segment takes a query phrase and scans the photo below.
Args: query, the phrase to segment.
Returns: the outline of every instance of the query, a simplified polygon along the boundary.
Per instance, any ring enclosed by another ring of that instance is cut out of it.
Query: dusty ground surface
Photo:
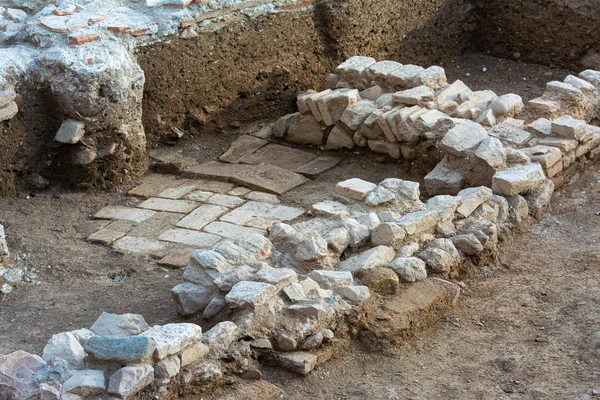
[[[472,398],[573,398],[600,385],[598,355],[593,350],[599,318],[596,305],[600,299],[597,278],[600,267],[600,208],[600,168],[597,164],[555,198],[552,211],[529,234],[511,241],[503,256],[504,267],[490,267],[469,282],[458,312],[408,344],[395,356],[367,353],[358,346],[348,355],[326,365],[307,378],[301,379],[279,371],[267,371],[267,379],[284,388],[288,398],[348,399],[353,398],[391,399]],[[91,325],[102,311],[121,313],[133,312],[142,314],[151,325],[180,320],[170,299],[169,289],[181,281],[182,272],[160,268],[152,260],[115,254],[108,248],[87,243],[84,239],[94,228],[89,216],[107,204],[124,205],[128,202],[124,191],[98,195],[73,192],[55,186],[49,191],[27,198],[26,192],[17,197],[0,199],[0,222],[7,228],[11,252],[20,258],[18,263],[39,275],[33,282],[0,299],[0,354],[19,349],[40,352],[52,333]],[[499,93],[518,92],[527,100],[542,93],[545,82],[566,76],[566,71],[496,59],[479,54],[444,63],[450,79],[461,79],[475,89],[489,88]],[[351,176],[377,181],[390,176],[418,179],[423,175],[406,163],[395,163],[376,155],[344,153],[345,159],[338,167],[323,174],[314,181],[283,196],[284,201],[296,204],[308,204],[327,196],[338,181]],[[217,138],[196,132],[176,148],[201,160],[215,159],[244,130],[226,126]]]

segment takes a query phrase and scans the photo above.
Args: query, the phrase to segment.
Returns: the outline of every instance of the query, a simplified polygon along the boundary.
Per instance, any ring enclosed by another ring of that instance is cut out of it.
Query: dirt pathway
[[[600,165],[596,165],[554,198],[552,210],[524,236],[511,241],[511,245],[504,248],[503,266],[485,268],[468,283],[459,310],[399,350],[396,356],[373,354],[356,347],[348,355],[326,364],[307,378],[298,378],[281,371],[269,370],[266,379],[283,388],[289,399],[583,399],[592,398],[592,389],[600,390],[600,286],[598,282],[600,267],[600,188]]]

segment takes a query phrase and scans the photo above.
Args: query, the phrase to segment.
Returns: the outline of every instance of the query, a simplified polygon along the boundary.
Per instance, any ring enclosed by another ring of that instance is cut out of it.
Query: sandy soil
[[[502,267],[487,267],[469,282],[459,311],[409,343],[395,356],[368,353],[355,344],[350,354],[327,364],[304,380],[280,371],[267,370],[266,378],[284,388],[288,398],[364,399],[505,398],[559,399],[573,398],[600,385],[598,358],[592,347],[600,343],[594,336],[599,319],[597,309],[600,291],[596,282],[600,265],[600,216],[600,168],[597,164],[554,198],[553,211],[522,238],[514,238],[504,250]],[[52,333],[91,325],[101,311],[141,313],[150,324],[179,321],[168,290],[182,280],[181,271],[165,270],[149,259],[115,254],[108,248],[87,243],[84,239],[95,227],[89,216],[105,205],[127,205],[131,200],[124,195],[125,190],[96,195],[69,191],[55,186],[49,191],[32,196],[0,199],[0,220],[9,235],[9,245],[19,264],[38,275],[33,284],[26,284],[0,300],[0,354],[19,349],[40,352]],[[565,77],[567,71],[497,59],[480,55],[469,55],[445,64],[450,79],[460,78],[475,89],[490,88],[498,93],[517,92],[527,99],[541,95],[545,81]],[[308,204],[326,197],[337,181],[353,176],[376,181],[391,176],[419,179],[422,175],[407,163],[395,163],[382,156],[345,153],[343,162],[314,181],[285,195],[284,201],[296,204]],[[227,128],[215,141],[198,132],[177,146],[183,153],[202,160],[215,159],[244,129]]]

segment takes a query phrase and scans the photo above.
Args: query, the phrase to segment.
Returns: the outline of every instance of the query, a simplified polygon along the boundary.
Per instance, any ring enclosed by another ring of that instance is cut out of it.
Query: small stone
[[[155,360],[160,360],[170,355],[178,353],[184,348],[191,344],[198,342],[202,340],[202,330],[200,326],[190,323],[174,323],[163,325],[156,325],[141,334],[143,336],[147,336],[153,339],[156,345],[156,348],[154,356]]]
[[[205,358],[209,352],[209,348],[203,343],[199,342],[185,347],[179,354],[181,368],[193,364]]]
[[[393,248],[386,246],[378,246],[357,255],[349,258],[339,263],[337,267],[340,271],[344,271],[355,272],[359,270],[380,267],[388,264],[395,258],[395,252]]]
[[[313,261],[324,257],[328,255],[328,244],[326,240],[319,236],[311,236],[304,240],[298,245],[295,256],[297,260],[302,261]]]
[[[272,285],[260,282],[252,282],[242,281],[233,286],[232,290],[227,295],[225,298],[226,303],[233,308],[249,308],[253,309],[265,303],[276,294],[277,288]]]
[[[393,192],[381,186],[377,186],[377,188],[368,194],[365,199],[365,203],[369,206],[375,207],[377,206],[395,201],[395,196]]]
[[[54,141],[67,144],[74,144],[79,142],[85,133],[85,125],[83,122],[71,120],[66,120],[62,122],[62,123],[54,138]]]
[[[325,145],[325,149],[328,150],[343,149],[341,148],[353,149],[355,144],[353,138],[353,136],[345,132],[343,129],[336,125],[333,128],[328,137]]]
[[[506,161],[509,167],[512,167],[520,165],[526,165],[531,162],[530,157],[522,151],[517,149],[507,148],[505,150],[506,157]]]
[[[217,324],[203,335],[203,343],[208,346],[211,352],[217,354],[222,354],[227,351],[230,345],[239,338],[241,331],[233,321],[225,321]]]
[[[336,228],[327,233],[324,238],[327,242],[329,248],[335,252],[340,254],[349,246],[350,242],[350,235],[345,228]]]
[[[381,245],[390,246],[396,248],[402,243],[407,233],[397,224],[393,222],[383,222],[373,229],[372,233],[371,238],[372,243],[377,246]]]
[[[368,182],[358,178],[352,178],[345,181],[340,182],[336,185],[335,192],[338,195],[361,201],[372,191],[378,186],[373,183]]]
[[[317,363],[317,356],[313,354],[306,352],[295,352],[291,353],[285,353],[278,355],[277,359],[279,364],[284,368],[292,372],[302,375],[306,375],[313,370]]]
[[[92,396],[100,394],[104,392],[106,388],[104,371],[100,370],[82,370],[74,373],[67,381],[63,383],[62,392],[80,396]]]
[[[349,234],[350,238],[350,246],[355,247],[360,245],[369,237],[370,233],[369,228],[366,226],[361,224],[356,220],[352,218],[347,219],[343,220],[344,229],[345,228]]]
[[[66,360],[73,368],[78,369],[83,367],[86,355],[84,349],[72,333],[68,332],[65,332],[53,335],[44,348],[42,358],[46,361],[55,358],[60,358]]]
[[[329,289],[334,288],[338,286],[348,285],[352,285],[353,281],[352,273],[345,271],[313,270],[315,271],[311,271],[308,277],[319,284],[322,288]],[[307,292],[305,287],[305,293]],[[302,280],[300,283],[303,284]]]
[[[463,188],[464,180],[463,176],[458,172],[448,167],[448,159],[446,155],[436,166],[433,170],[424,177],[425,188],[430,195],[455,195]]]
[[[266,266],[249,276],[249,280],[267,283],[275,286],[279,289],[291,282],[297,282],[298,277],[296,272],[289,268],[277,268]]]
[[[190,282],[184,282],[177,285],[171,289],[171,294],[178,313],[184,316],[194,315],[202,311],[207,307],[214,295],[215,289],[211,286],[208,287],[203,285]]]
[[[483,140],[475,152],[475,156],[483,161],[492,168],[498,169],[504,166],[506,162],[506,155],[502,144],[499,139],[492,137]]]
[[[586,123],[584,120],[580,120],[576,119],[569,115],[565,115],[552,121],[552,126],[551,130],[554,135],[568,139],[581,140],[585,134],[585,129]]]
[[[539,163],[532,163],[527,165],[509,168],[499,171],[493,176],[492,185],[492,189],[495,194],[506,195],[512,195],[531,192],[539,187],[545,179],[545,176],[541,166]]]
[[[440,149],[452,155],[460,157],[464,157],[467,151],[472,149],[479,145],[488,135],[482,126],[474,122],[468,120],[451,129],[448,131],[440,143]]]
[[[358,276],[361,282],[371,290],[381,295],[391,295],[399,293],[399,282],[398,277],[394,271],[394,270],[387,268],[376,268],[372,269],[359,271]]]
[[[457,232],[453,223],[449,221],[445,222],[441,222],[437,224],[435,232],[437,237],[438,236],[444,238],[448,238],[452,236]]]
[[[458,235],[450,238],[450,239],[457,249],[461,251],[466,255],[475,256],[482,252],[484,248],[478,239],[472,234],[465,235]]]
[[[510,93],[510,94],[501,95],[493,101],[491,102],[490,107],[495,115],[501,116],[505,115],[509,116],[513,116],[518,114],[523,110],[524,104],[521,97],[518,95]]]
[[[307,337],[307,339],[299,346],[300,350],[310,350],[318,347],[322,345],[323,339],[323,335],[319,332],[317,332]]]
[[[158,384],[164,384],[168,383],[171,379],[179,373],[181,368],[181,363],[180,358],[176,355],[165,358],[155,365],[154,371],[154,375],[155,379]]]
[[[6,355],[0,355],[0,381],[2,384],[0,393],[7,399],[34,399],[38,392],[38,386],[35,381],[36,376],[44,370],[46,363],[39,356],[19,350]]]
[[[318,320],[323,320],[329,317],[334,313],[332,307],[327,304],[323,301],[318,299],[312,299],[310,300],[303,300],[296,303],[288,307],[289,314],[296,318],[314,318]]]
[[[296,282],[294,282],[289,284],[282,289],[283,292],[290,301],[295,302],[301,300],[306,299],[306,295],[303,288],[301,284]]]
[[[439,195],[433,197],[429,199],[426,206],[428,210],[435,211],[438,215],[440,221],[444,222],[448,222],[452,221],[455,217],[455,213],[457,209],[461,204],[462,198],[458,196],[443,195]]]
[[[405,215],[397,220],[396,222],[400,227],[404,229],[408,235],[414,235],[422,233],[434,228],[438,221],[438,214],[434,211],[418,211]]]
[[[148,365],[141,366],[130,366],[121,368],[109,378],[108,392],[122,398],[129,398],[134,395],[145,387],[151,384],[154,379],[154,370],[152,366]]]
[[[150,328],[142,316],[138,314],[122,314],[120,315],[103,312],[89,329],[99,336],[119,337],[126,336],[134,336]]]
[[[203,314],[203,319],[209,320],[220,312],[224,309],[226,304],[224,297],[215,296],[208,304],[205,308]]]
[[[397,257],[410,257],[414,255],[419,249],[419,244],[415,242],[413,242],[400,248],[397,253]]]
[[[61,384],[56,384],[56,387],[46,383],[41,383],[39,386],[40,395],[39,400],[59,400],[60,398],[62,386]]]
[[[424,261],[418,258],[414,257],[399,257],[394,260],[389,266],[395,271],[399,278],[406,282],[414,282],[424,280],[427,278],[426,265]]]
[[[461,203],[456,210],[459,214],[466,218],[476,209],[483,203],[491,198],[492,194],[492,190],[484,186],[473,188],[468,188],[463,190],[458,193],[458,197],[462,198],[461,199]]]
[[[422,85],[417,87],[394,93],[393,98],[394,102],[409,105],[416,105],[424,102],[433,100],[434,96],[433,90],[427,86]]]
[[[278,348],[285,351],[291,351],[295,350],[297,346],[297,342],[294,338],[289,335],[285,333],[279,333],[274,336],[274,339]]]
[[[250,341],[250,347],[255,349],[264,350],[271,350],[273,347],[271,343],[268,339],[257,339]]]
[[[554,184],[552,180],[546,179],[542,185],[536,190],[530,194],[525,197],[529,210],[529,211],[534,218],[540,218],[542,213],[547,205],[549,204],[553,194],[554,190]]]
[[[365,302],[370,296],[370,292],[368,286],[339,286],[334,289],[335,293],[341,296],[342,298],[355,305],[359,305]]]

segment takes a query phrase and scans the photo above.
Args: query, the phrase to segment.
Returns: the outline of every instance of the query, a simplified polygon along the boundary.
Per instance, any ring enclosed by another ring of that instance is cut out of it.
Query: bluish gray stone
[[[84,347],[85,351],[93,358],[97,360],[108,361],[118,361],[127,363],[134,362],[142,362],[150,359],[156,347],[154,340],[147,336],[115,337],[93,336],[87,342]]]

